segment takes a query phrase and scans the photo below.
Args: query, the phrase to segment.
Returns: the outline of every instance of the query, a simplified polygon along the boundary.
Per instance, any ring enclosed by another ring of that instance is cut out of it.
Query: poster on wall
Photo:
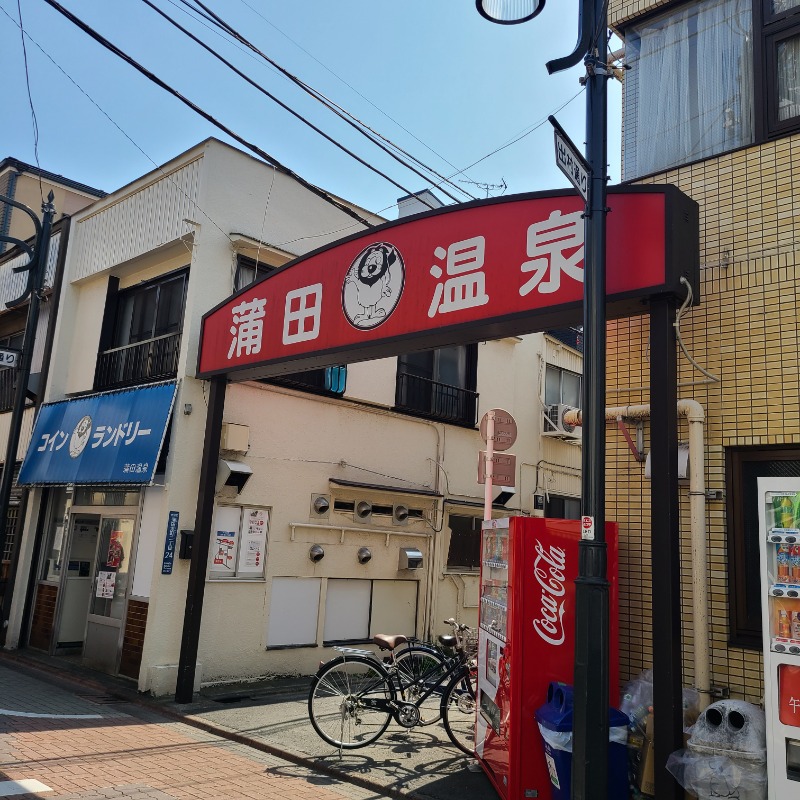
[[[236,531],[225,531],[217,530],[215,534],[215,541],[213,547],[213,570],[233,571],[236,546]]]
[[[116,579],[116,572],[106,571],[99,571],[98,574],[96,590],[96,597],[104,599],[113,599]]]
[[[262,574],[266,555],[267,537],[269,522],[269,513],[266,509],[250,508],[244,508],[242,518],[242,536],[238,560],[238,573]]]
[[[107,557],[106,566],[111,568],[118,569],[124,556],[123,545],[123,531],[117,530],[111,532]]]

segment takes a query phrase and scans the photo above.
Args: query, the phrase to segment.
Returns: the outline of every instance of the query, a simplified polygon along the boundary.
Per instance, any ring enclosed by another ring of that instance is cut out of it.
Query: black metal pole
[[[595,0],[590,27],[593,33],[585,63],[587,68],[587,159],[592,169],[585,224],[584,276],[584,315],[582,491],[582,515],[592,519],[591,529],[581,526],[584,534],[579,546],[579,576],[576,581],[576,635],[574,677],[574,722],[572,776],[572,797],[576,800],[600,800],[607,797],[608,765],[609,655],[609,584],[607,578],[607,547],[605,539],[605,460],[606,300],[607,128],[606,8],[603,0]]]
[[[43,286],[49,250],[50,235],[55,208],[53,202],[54,196],[51,190],[46,202],[42,204],[43,218],[41,228],[34,252],[33,273],[28,285],[31,289],[29,297],[29,305],[22,351],[17,368],[14,402],[10,418],[5,460],[0,481],[0,559],[4,551],[7,534],[7,524],[9,501],[14,478],[16,459],[32,362],[38,323],[40,298]],[[3,599],[2,620],[9,618],[5,595]]]
[[[683,797],[682,789],[666,769],[666,761],[671,753],[683,747],[680,572],[677,429],[677,344],[674,326],[676,303],[674,297],[652,301],[650,311],[651,458],[652,462],[651,536],[654,737],[655,795],[660,800],[678,800]]]
[[[204,445],[201,465],[194,534],[189,574],[175,698],[176,703],[190,703],[193,697],[197,655],[202,617],[205,585],[218,463],[227,380],[225,376],[211,378]]]

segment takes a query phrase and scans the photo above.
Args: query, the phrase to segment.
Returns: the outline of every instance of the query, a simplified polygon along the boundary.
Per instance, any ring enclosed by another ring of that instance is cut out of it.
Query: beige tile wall
[[[661,174],[644,182],[674,184],[700,204],[700,246],[702,302],[680,323],[683,340],[694,360],[721,380],[711,383],[679,353],[679,397],[696,399],[706,410],[706,489],[725,491],[725,448],[733,445],[800,444],[800,349],[797,314],[800,285],[797,252],[800,242],[800,176],[791,169],[800,157],[800,135]],[[652,643],[649,538],[650,486],[621,433],[610,423],[607,428],[607,518],[619,520],[621,530],[620,567],[622,680],[626,680],[652,664]],[[711,616],[710,632],[713,683],[729,687],[733,695],[759,703],[763,692],[760,654],[728,646],[726,502],[710,501],[707,506]],[[607,406],[649,403],[648,318],[640,316],[608,324]],[[681,527],[685,685],[693,679],[688,487],[681,487]],[[679,422],[679,441],[688,441],[687,423]],[[649,441],[649,423],[645,423],[645,441]]]

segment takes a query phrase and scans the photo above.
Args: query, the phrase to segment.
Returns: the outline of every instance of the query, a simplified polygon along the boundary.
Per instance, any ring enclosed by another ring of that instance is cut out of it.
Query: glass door
[[[116,672],[131,575],[130,573],[136,516],[101,516],[83,656],[83,664],[112,673]]]

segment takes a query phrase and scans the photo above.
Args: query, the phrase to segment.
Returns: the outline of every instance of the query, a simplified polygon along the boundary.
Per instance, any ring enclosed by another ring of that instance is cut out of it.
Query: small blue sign
[[[42,405],[18,479],[20,485],[114,484],[151,484],[176,394],[176,383],[171,382],[95,395]]]
[[[161,573],[167,575],[172,573],[175,550],[178,532],[179,516],[179,512],[170,510],[169,515]]]

